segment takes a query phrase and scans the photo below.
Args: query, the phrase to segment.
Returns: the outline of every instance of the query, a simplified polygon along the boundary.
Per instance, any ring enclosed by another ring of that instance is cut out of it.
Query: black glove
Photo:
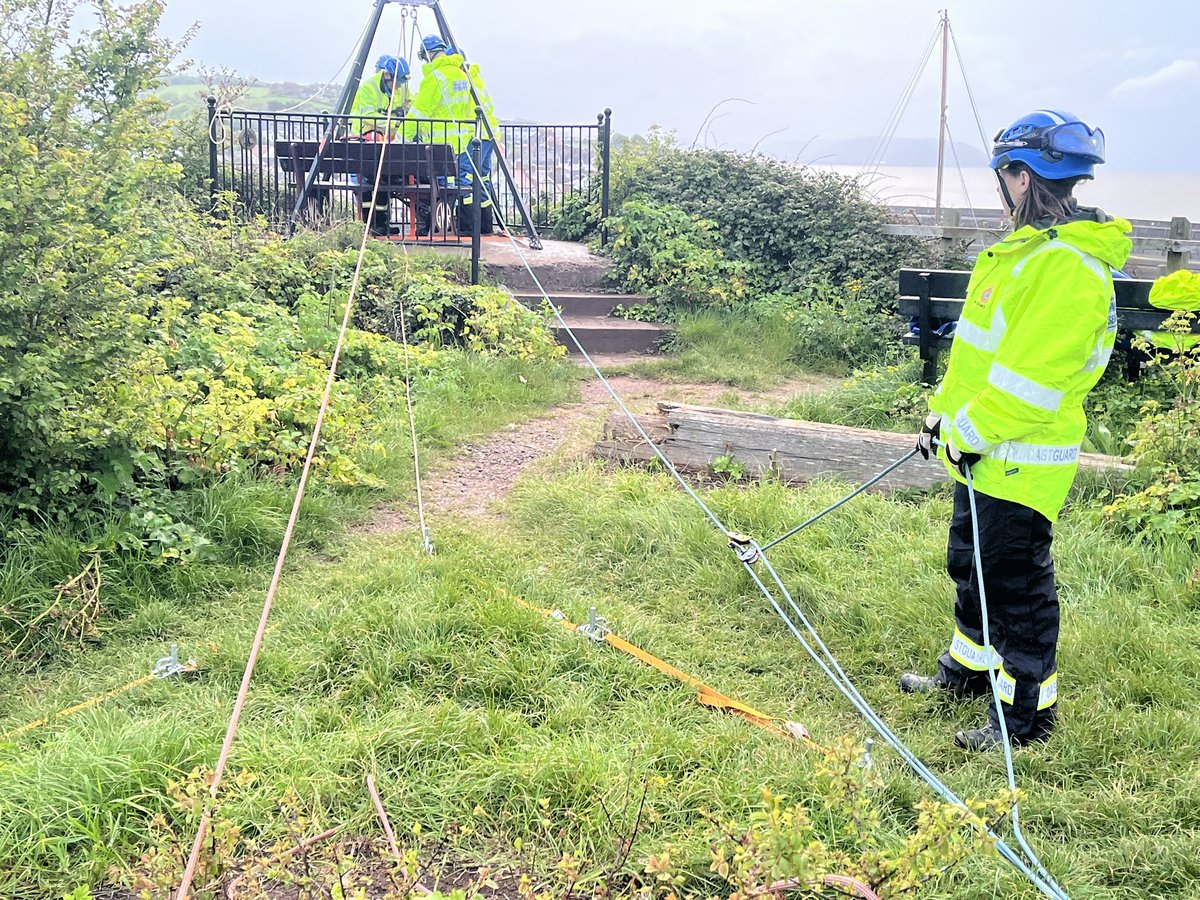
[[[969,468],[979,461],[983,457],[979,454],[970,452],[961,452],[954,444],[952,440],[948,440],[946,444],[946,457],[949,462],[960,470],[965,476]]]
[[[934,444],[940,434],[940,424],[942,415],[934,413],[930,413],[925,420],[918,434],[916,448],[926,460],[930,459]]]

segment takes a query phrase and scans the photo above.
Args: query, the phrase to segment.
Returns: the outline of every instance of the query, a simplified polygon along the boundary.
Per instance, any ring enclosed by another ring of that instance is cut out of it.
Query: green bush
[[[1193,350],[1167,357],[1154,356],[1150,370],[1173,389],[1169,398],[1148,400],[1142,407],[1142,417],[1130,436],[1131,456],[1150,483],[1142,489],[1118,497],[1104,510],[1118,526],[1130,533],[1183,539],[1193,546],[1200,546],[1200,354]],[[1179,312],[1168,321],[1168,328],[1188,334],[1196,314]]]
[[[599,231],[601,220],[601,210],[599,202],[588,193],[573,193],[566,197],[561,207],[555,207],[549,210],[548,218],[553,239],[578,242],[588,240]]]
[[[673,205],[633,200],[622,205],[618,216],[608,222],[612,238],[608,251],[615,263],[619,278],[627,290],[647,293],[664,305],[730,307],[746,299],[747,289],[743,265],[728,258],[719,245],[719,238],[712,223],[695,219]]]
[[[162,548],[164,557],[195,555],[202,547],[199,534],[181,524],[179,490],[236,472],[279,477],[294,471],[304,458],[358,255],[359,227],[284,243],[251,226],[219,225],[197,213],[180,192],[190,190],[172,150],[175,133],[162,119],[160,103],[148,97],[178,48],[154,35],[163,9],[160,0],[145,0],[120,8],[101,1],[95,32],[78,31],[75,2],[51,6],[35,0],[4,0],[0,39],[7,51],[0,61],[0,239],[0,471],[0,524],[7,532],[35,522],[73,527],[98,516],[127,523],[129,545]],[[438,360],[429,349],[406,355],[387,335],[398,334],[396,315],[406,291],[428,285],[441,298],[463,298],[419,311],[406,307],[411,334],[489,354],[548,359],[561,354],[540,317],[521,308],[493,289],[461,287],[451,262],[371,244],[364,260],[354,323],[315,465],[332,484],[371,483],[355,459],[373,444],[379,399],[396,397],[410,367],[418,378]]]
[[[793,166],[763,157],[718,151],[685,151],[675,146],[672,139],[656,131],[649,139],[624,143],[613,156],[613,203],[616,208],[633,199],[676,206],[689,216],[710,223],[706,228],[729,259],[745,263],[751,284],[760,290],[789,291],[825,281],[838,284],[860,281],[865,297],[882,308],[891,308],[897,268],[923,258],[923,250],[916,240],[881,235],[879,228],[885,217],[884,209],[868,200],[856,180]]]

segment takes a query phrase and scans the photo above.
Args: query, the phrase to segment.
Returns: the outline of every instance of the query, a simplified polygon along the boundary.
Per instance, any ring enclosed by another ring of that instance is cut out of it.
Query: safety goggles
[[[1001,141],[1003,130],[996,135],[994,153],[998,156],[1012,150],[1027,149],[1038,151],[1048,160],[1058,160],[1065,156],[1074,156],[1092,163],[1103,163],[1105,159],[1105,138],[1101,128],[1092,129],[1082,122],[1070,122],[1032,130],[1024,134]]]

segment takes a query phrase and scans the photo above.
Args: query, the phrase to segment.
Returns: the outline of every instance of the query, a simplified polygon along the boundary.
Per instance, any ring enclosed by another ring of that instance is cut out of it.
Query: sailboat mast
[[[945,150],[945,141],[947,129],[947,97],[948,75],[949,19],[948,10],[942,10],[942,63],[938,165],[935,204],[935,223],[942,224],[942,208]]]

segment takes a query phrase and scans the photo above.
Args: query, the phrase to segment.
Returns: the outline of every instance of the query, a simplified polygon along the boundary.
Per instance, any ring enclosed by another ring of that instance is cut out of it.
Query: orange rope
[[[31,722],[0,737],[0,741],[8,741],[58,720],[89,709],[109,700],[157,680],[155,675],[150,674],[130,682],[125,685],[102,694],[98,695],[46,717]]]
[[[211,801],[216,799],[228,761],[237,729],[245,706],[256,662],[264,640],[272,607],[280,582],[319,442],[321,432],[330,403],[338,366],[350,323],[360,283],[370,228],[365,226],[353,278],[319,410],[303,467],[289,519],[236,700],[213,775],[210,791]],[[196,872],[211,816],[212,807],[208,803],[201,819],[175,900],[187,900]],[[372,195],[372,209],[378,199],[388,143],[381,144],[380,158]],[[390,132],[394,112],[395,92],[390,95],[386,125]]]

